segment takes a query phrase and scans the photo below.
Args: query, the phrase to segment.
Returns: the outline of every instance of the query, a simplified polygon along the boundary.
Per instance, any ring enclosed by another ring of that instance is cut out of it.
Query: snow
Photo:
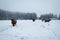
[[[53,20],[48,23],[47,21],[46,23],[41,21],[42,20],[37,20],[34,22],[31,20],[17,20],[17,23],[15,27],[13,27],[10,20],[0,20],[0,40],[60,40],[60,20]]]

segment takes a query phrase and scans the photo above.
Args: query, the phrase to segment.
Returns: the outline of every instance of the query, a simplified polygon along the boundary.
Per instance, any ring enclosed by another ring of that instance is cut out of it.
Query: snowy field
[[[0,40],[60,40],[60,20],[53,20],[48,23],[47,21],[47,23],[40,21],[42,20],[37,20],[34,22],[31,20],[17,20],[17,24],[14,28],[12,25],[10,20],[0,20]]]

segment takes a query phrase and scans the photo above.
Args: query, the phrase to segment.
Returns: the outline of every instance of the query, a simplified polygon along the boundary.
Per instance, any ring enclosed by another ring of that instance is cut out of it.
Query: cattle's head
[[[11,19],[12,22],[14,19]]]

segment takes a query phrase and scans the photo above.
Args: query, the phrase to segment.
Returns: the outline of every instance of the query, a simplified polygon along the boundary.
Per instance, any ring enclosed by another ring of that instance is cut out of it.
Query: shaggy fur
[[[15,26],[17,22],[16,19],[11,19],[11,22],[13,26]]]

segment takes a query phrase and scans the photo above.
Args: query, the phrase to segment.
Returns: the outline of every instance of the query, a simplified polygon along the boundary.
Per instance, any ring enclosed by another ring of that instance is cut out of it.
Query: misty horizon
[[[34,12],[35,14],[36,12],[39,17],[41,14],[45,14],[48,13],[46,14],[51,13],[56,14],[60,14],[60,13],[59,9],[60,11],[60,7],[59,3],[60,5],[60,0],[0,0],[0,9],[6,10],[6,11],[19,12],[30,13]]]

